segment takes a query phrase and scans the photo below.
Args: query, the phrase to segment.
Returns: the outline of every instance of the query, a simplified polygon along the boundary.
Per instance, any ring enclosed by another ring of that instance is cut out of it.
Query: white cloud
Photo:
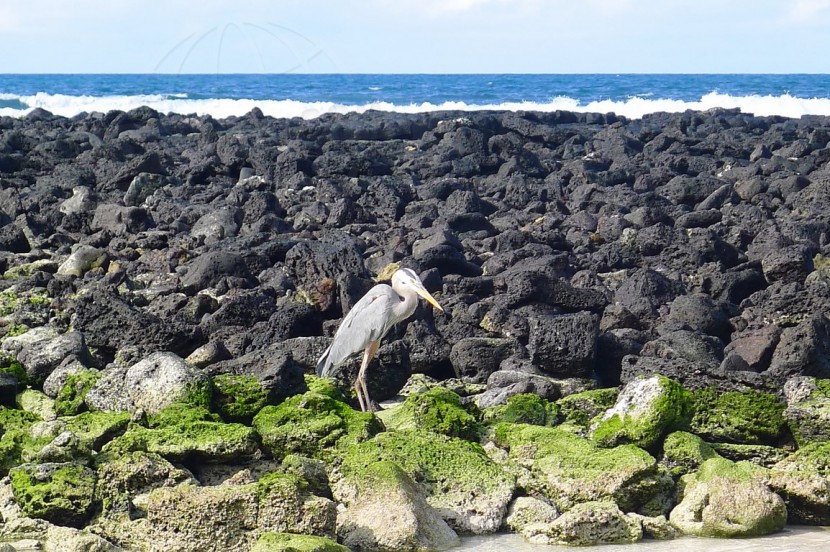
[[[797,23],[808,23],[815,22],[816,18],[826,15],[830,10],[830,0],[792,0],[788,15],[790,20]]]

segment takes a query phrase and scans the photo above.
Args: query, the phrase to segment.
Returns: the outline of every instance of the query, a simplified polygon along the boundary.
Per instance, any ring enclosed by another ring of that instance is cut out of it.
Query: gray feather
[[[338,366],[354,355],[362,352],[373,341],[380,340],[389,330],[395,322],[391,313],[395,304],[400,302],[400,298],[389,285],[381,284],[375,286],[355,304],[341,323],[329,347],[321,356],[317,364],[317,372],[319,376],[325,377],[331,367]]]

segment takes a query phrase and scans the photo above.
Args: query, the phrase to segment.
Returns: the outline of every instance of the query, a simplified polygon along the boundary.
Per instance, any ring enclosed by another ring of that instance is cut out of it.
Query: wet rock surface
[[[64,518],[95,531],[72,536],[92,542],[97,534],[128,550],[178,545],[182,534],[207,547],[211,532],[188,526],[182,514],[211,521],[220,510],[237,512],[220,539],[227,550],[248,548],[265,535],[300,532],[380,546],[354,519],[336,513],[327,483],[263,479],[264,467],[300,453],[326,465],[333,487],[344,475],[330,469],[341,461],[360,474],[359,455],[386,460],[410,526],[387,541],[450,547],[454,532],[497,531],[511,506],[509,526],[542,542],[618,542],[673,533],[665,517],[686,532],[749,535],[776,530],[787,510],[793,522],[828,523],[826,454],[830,355],[830,118],[757,117],[734,110],[649,115],[639,120],[596,114],[510,112],[326,115],[311,121],[266,118],[257,110],[233,119],[161,114],[144,107],[130,112],[90,113],[68,119],[43,113],[20,119],[0,118],[0,427],[0,474],[18,473],[1,536],[27,534],[42,540]],[[350,392],[358,361],[332,371],[337,388],[308,377],[344,315],[368,289],[398,266],[415,269],[445,312],[420,304],[414,315],[391,330],[368,371],[369,394],[377,401],[394,400],[411,376],[426,375],[455,398],[412,399],[386,431],[377,417],[356,413]],[[402,431],[429,451],[436,441],[482,464],[491,479],[441,489],[441,473],[462,474],[449,458],[407,454]],[[753,481],[746,508],[761,500],[761,510],[732,521],[720,505],[697,520],[698,505],[725,500],[746,477]],[[93,495],[95,476],[128,456],[135,464],[122,487]],[[671,394],[625,392],[615,406],[616,388],[637,389],[654,376],[670,380]],[[714,455],[740,465],[721,478],[693,474]],[[209,464],[230,466],[222,486],[193,478]],[[83,479],[83,498],[72,494],[42,466]],[[383,496],[368,489],[352,511],[384,509]],[[579,471],[586,460],[614,475],[611,486]],[[550,505],[549,516],[525,516],[528,501],[511,503],[513,495]],[[564,463],[547,450],[532,450],[533,436],[569,453]],[[688,474],[683,507],[671,518],[682,476]],[[533,411],[515,413],[527,393],[538,397]],[[678,412],[666,407],[664,395],[693,405]],[[285,503],[310,513],[307,521],[289,517]],[[617,529],[597,532],[591,511]],[[741,461],[763,466],[751,474]]]

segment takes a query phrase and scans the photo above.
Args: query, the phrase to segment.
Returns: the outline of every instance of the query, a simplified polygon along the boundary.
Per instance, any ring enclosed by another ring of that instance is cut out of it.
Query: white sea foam
[[[218,118],[244,115],[257,106],[264,114],[276,117],[299,117],[310,119],[328,113],[364,112],[370,110],[412,113],[445,110],[518,110],[548,112],[558,110],[607,113],[611,112],[635,119],[654,112],[681,112],[687,110],[706,110],[714,108],[739,108],[744,112],[759,115],[777,115],[796,118],[805,115],[830,115],[830,98],[798,98],[787,94],[779,96],[734,96],[713,92],[703,96],[697,101],[688,101],[635,97],[622,101],[603,100],[583,104],[571,97],[556,97],[545,103],[527,102],[514,102],[481,105],[462,102],[425,103],[398,105],[387,102],[374,102],[361,105],[349,105],[327,102],[303,102],[292,100],[216,99],[191,99],[182,94],[114,96],[97,97],[39,93],[32,96],[18,96],[0,93],[0,100],[10,101],[19,100],[29,108],[0,107],[0,116],[22,117],[35,108],[42,108],[55,114],[70,117],[83,112],[119,110],[128,110],[146,105],[162,113],[209,114]]]

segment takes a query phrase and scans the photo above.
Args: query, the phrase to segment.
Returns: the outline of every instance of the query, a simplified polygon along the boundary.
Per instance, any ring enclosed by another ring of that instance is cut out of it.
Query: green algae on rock
[[[624,514],[615,503],[608,501],[593,501],[574,505],[571,509],[557,518],[551,524],[535,524],[526,530],[526,538],[531,542],[539,544],[553,544],[579,546],[588,545],[633,543],[642,539],[643,531],[640,521],[635,517]]]
[[[55,409],[58,416],[71,416],[79,413],[86,409],[84,400],[89,390],[97,381],[100,377],[100,372],[93,370],[84,370],[80,372],[71,374],[66,377],[66,380],[55,399]]]
[[[790,523],[813,525],[830,525],[830,442],[828,443],[813,443],[797,451],[773,466],[770,472],[769,482],[771,487],[783,496],[787,505]]]
[[[96,480],[95,473],[87,467],[72,463],[46,463],[44,464],[24,464],[11,469],[9,473],[14,497],[24,514],[30,517],[47,520],[53,523],[80,527],[89,519],[93,502],[93,494]]]
[[[783,415],[797,443],[802,446],[815,442],[822,442],[830,440],[830,380],[807,377],[798,377],[790,379],[785,385],[784,391],[787,397],[788,403]]]
[[[349,552],[349,548],[337,543],[329,538],[317,536],[286,533],[266,532],[256,542],[249,552]]]
[[[370,465],[356,478],[343,478],[337,487],[340,500],[348,507],[338,515],[338,534],[344,544],[353,549],[366,550],[444,550],[458,545],[460,540],[435,509],[428,504],[423,491],[399,465],[391,461],[380,461]],[[391,518],[396,523],[388,523]]]
[[[657,468],[656,461],[648,452],[633,445],[623,445],[610,449],[599,448],[593,442],[562,429],[522,424],[499,424],[494,429],[493,438],[496,445],[509,450],[509,460],[529,469],[533,479],[525,485],[539,488],[560,510],[568,510],[577,503],[601,500],[613,500],[627,511],[633,510],[649,501],[659,490],[662,484]]]
[[[327,460],[334,456],[334,448],[356,443],[369,438],[383,429],[374,414],[355,411],[347,404],[328,395],[312,391],[291,397],[279,405],[265,407],[253,418],[253,426],[261,436],[263,444],[278,459],[292,453],[296,453]]]
[[[643,448],[650,448],[656,445],[668,431],[685,429],[691,415],[691,402],[689,393],[678,383],[661,375],[656,375],[645,378],[639,378],[627,384],[620,393],[614,406],[605,412],[592,430],[592,437],[600,446],[607,447],[623,444],[634,444]]]
[[[158,454],[138,451],[116,456],[105,454],[99,455],[96,459],[98,483],[95,488],[94,499],[103,514],[108,517],[124,516],[127,520],[134,517],[143,517],[144,512],[137,513],[136,505],[131,501],[137,496],[158,487],[175,485],[187,482],[193,482],[192,477],[188,472],[174,466]]]
[[[616,388],[591,389],[558,399],[556,403],[560,410],[560,415],[564,418],[563,423],[577,426],[588,427],[593,419],[603,413],[614,405],[619,392]]]
[[[726,538],[760,536],[782,530],[787,520],[787,509],[783,500],[766,486],[767,470],[746,462],[736,463],[717,457],[706,460],[695,473],[681,477],[681,488],[682,500],[670,513],[670,520],[683,534]]]
[[[287,532],[331,537],[334,533],[336,513],[334,503],[329,500],[306,493],[301,479],[281,474],[265,477],[260,482],[244,485],[224,485],[204,487],[192,485],[182,485],[155,489],[149,493],[146,508],[146,547],[151,551],[201,552],[205,550],[248,550],[263,532]]]
[[[150,428],[158,428],[196,422],[222,422],[221,418],[216,414],[212,412],[204,406],[198,406],[181,402],[174,402],[159,412],[146,414],[146,425]]]
[[[396,463],[425,490],[428,503],[439,511],[450,526],[461,532],[478,534],[491,533],[498,529],[515,488],[514,478],[486,456],[481,446],[464,440],[427,432],[401,431],[392,431],[379,434],[367,441],[351,446],[345,452],[341,469],[344,476],[358,482],[368,468],[376,462],[389,461]]]
[[[56,418],[57,414],[55,410],[55,402],[41,391],[29,388],[22,391],[16,396],[16,404],[23,410],[30,412],[34,414],[43,420],[52,420]]]
[[[718,455],[713,448],[699,437],[693,434],[681,431],[677,431],[668,435],[663,442],[663,456],[660,463],[668,468],[674,476],[680,476],[690,472],[696,471],[703,462]]]
[[[228,424],[210,421],[192,421],[179,424],[169,425],[156,428],[145,428],[134,424],[122,435],[113,440],[103,447],[102,452],[120,454],[136,451],[143,451],[155,453],[174,461],[197,460],[215,462],[232,460],[254,454],[258,448],[255,432],[249,427],[239,424]]]
[[[19,389],[26,385],[28,376],[25,369],[19,361],[18,359],[4,352],[0,352],[0,372],[8,374],[12,376],[17,380]]]
[[[422,393],[410,394],[401,405],[382,411],[377,414],[387,428],[393,430],[405,430],[416,429],[420,431],[429,431],[449,436],[470,440],[477,440],[480,428],[474,416],[465,410],[461,404],[460,397],[455,393],[440,387],[434,387]]]
[[[130,415],[124,412],[116,413],[97,412],[87,411],[75,416],[63,418],[68,430],[78,437],[82,445],[94,450],[100,450],[105,444],[124,432],[130,422]]]
[[[483,412],[484,421],[491,424],[503,422],[510,423],[521,423],[544,426],[553,426],[558,423],[559,413],[559,408],[556,403],[550,402],[532,393],[516,394],[509,398],[506,404],[490,408]]]
[[[532,538],[543,531],[543,527],[549,525],[559,517],[560,513],[554,505],[534,497],[526,496],[519,496],[510,504],[505,521],[505,526],[531,542],[535,542]]]
[[[213,378],[213,409],[220,414],[224,420],[231,422],[250,423],[253,418],[262,408],[268,404],[268,392],[254,376],[222,374]]]
[[[776,444],[787,426],[783,416],[785,405],[777,400],[772,394],[749,390],[740,392],[734,391],[720,393],[713,389],[703,389],[693,392],[694,411],[689,430],[709,441],[745,444]]]
[[[3,434],[0,438],[0,475],[6,475],[9,469],[21,463],[23,451],[30,447],[32,438],[29,431],[33,424],[40,420],[39,416],[24,410],[0,407],[0,430]]]

